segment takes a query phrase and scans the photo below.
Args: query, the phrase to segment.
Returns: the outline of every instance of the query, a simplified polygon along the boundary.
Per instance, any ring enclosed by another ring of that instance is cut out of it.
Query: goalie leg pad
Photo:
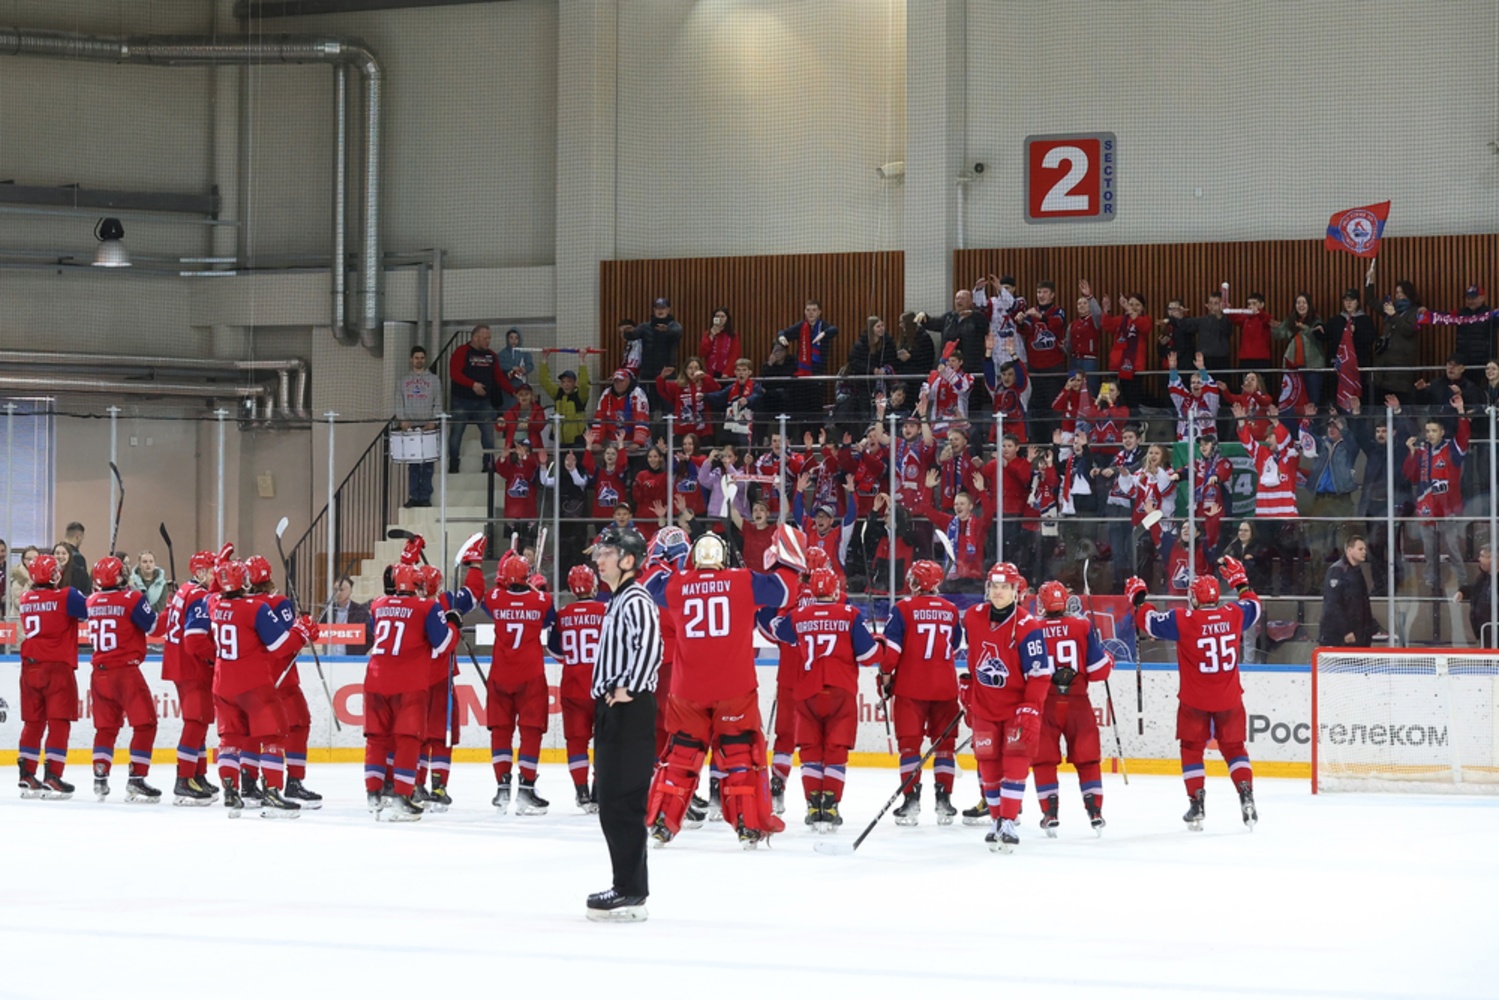
[[[720,737],[714,756],[720,758],[726,773],[719,786],[724,820],[736,829],[742,821],[745,828],[774,834],[784,830],[784,823],[774,815],[769,788],[768,772],[764,764],[766,750],[763,737],[757,730],[749,730]]]
[[[668,743],[664,760],[657,769],[651,783],[647,807],[646,826],[652,826],[658,819],[664,819],[668,830],[674,836],[680,832],[683,819],[693,791],[696,787],[707,748],[702,742],[681,732],[673,734]]]

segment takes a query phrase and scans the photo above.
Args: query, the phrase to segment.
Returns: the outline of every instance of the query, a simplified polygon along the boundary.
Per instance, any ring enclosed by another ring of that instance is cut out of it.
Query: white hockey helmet
[[[722,538],[716,534],[710,532],[699,537],[693,545],[690,556],[692,567],[699,570],[710,569],[723,569],[727,567],[728,557],[728,548]]]

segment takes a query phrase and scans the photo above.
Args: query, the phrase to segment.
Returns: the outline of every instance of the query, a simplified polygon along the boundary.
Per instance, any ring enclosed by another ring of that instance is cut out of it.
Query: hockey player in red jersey
[[[785,827],[773,812],[765,764],[766,754],[759,710],[753,639],[756,608],[785,606],[789,599],[785,582],[777,575],[727,568],[728,550],[722,539],[711,533],[698,538],[692,549],[689,570],[655,577],[646,585],[654,600],[676,619],[677,653],[668,701],[669,744],[651,786],[646,818],[658,843],[666,843],[678,834],[709,745],[724,773],[721,785],[723,819],[737,830],[741,843],[748,849]]]
[[[459,726],[454,686],[458,671],[453,656],[456,638],[446,654],[432,660],[429,676],[429,710],[414,799],[433,813],[445,812],[453,805],[448,785],[451,769],[452,748],[459,743]],[[466,541],[456,560],[464,572],[464,585],[456,591],[442,591],[442,572],[435,565],[425,564],[418,567],[417,596],[436,601],[448,621],[456,625],[461,617],[476,608],[485,588],[481,567],[487,537],[480,531]],[[413,553],[409,544],[401,562],[415,566],[420,556],[420,545]],[[431,792],[425,791],[424,784],[430,770]],[[423,541],[418,535],[412,544]]]
[[[959,712],[957,672],[953,660],[962,643],[962,628],[956,606],[936,594],[945,574],[940,566],[928,559],[915,562],[907,572],[907,584],[913,594],[897,603],[883,631],[885,649],[880,677],[881,693],[893,699],[893,717],[905,798],[894,814],[897,825],[916,826],[920,809],[921,776],[918,770],[924,739],[938,740]],[[954,732],[936,746],[933,758],[936,817],[939,825],[950,825],[956,813],[950,799],[956,772]]]
[[[589,745],[592,739],[595,717],[595,701],[591,693],[593,665],[597,657],[601,626],[607,605],[597,599],[598,579],[592,567],[582,564],[572,567],[568,575],[568,588],[577,600],[558,613],[558,622],[549,635],[549,649],[562,663],[560,694],[563,729],[569,771],[575,788],[575,803],[586,813],[596,813],[598,809],[589,781]]]
[[[784,645],[776,643],[779,654],[773,717],[772,770],[770,784],[773,813],[782,816],[785,806],[785,790],[797,744],[797,714],[791,689],[803,673],[803,657],[800,645]],[[813,601],[807,586],[807,576],[812,568],[829,566],[830,557],[824,549],[807,547],[805,533],[791,524],[782,524],[776,528],[765,557],[765,568],[781,576],[795,607]],[[768,631],[769,623],[784,609],[763,609],[757,616],[757,622],[766,638],[773,640]]]
[[[1088,621],[1066,614],[1069,598],[1065,585],[1051,580],[1038,589],[1038,606],[1042,614],[1041,629],[1053,670],[1051,687],[1046,698],[1039,749],[1032,763],[1037,796],[1042,808],[1041,825],[1049,837],[1056,837],[1059,806],[1058,766],[1061,762],[1061,742],[1066,740],[1068,760],[1076,769],[1086,813],[1093,829],[1100,832],[1105,824],[1102,814],[1101,743],[1098,724],[1088,693],[1088,683],[1105,681],[1112,669],[1114,660],[1104,649],[1098,633]]]
[[[206,739],[208,728],[214,721],[212,688],[214,659],[211,643],[207,643],[206,655],[193,655],[183,641],[189,619],[198,619],[205,634],[208,630],[206,600],[216,554],[205,550],[194,554],[188,563],[192,579],[178,587],[158,621],[157,631],[163,640],[162,678],[175,684],[182,721],[182,731],[177,750],[177,776],[173,792],[175,804],[181,806],[208,806],[216,799],[217,786],[211,786],[206,779],[207,758]]]
[[[278,693],[282,698],[287,720],[285,751],[286,778],[284,794],[287,799],[297,802],[304,809],[321,809],[323,796],[304,787],[311,719],[307,701],[301,685],[296,659],[299,650],[289,650],[287,643],[273,660]],[[245,562],[249,593],[259,597],[286,628],[290,628],[296,621],[295,609],[289,598],[276,592],[271,564],[264,556],[252,555]],[[253,753],[258,770],[259,749],[246,746],[241,755],[241,794],[246,787],[247,765],[246,755]]]
[[[495,636],[489,680],[487,724],[491,732],[492,761],[498,787],[492,803],[501,813],[509,811],[511,794],[512,740],[517,726],[520,731],[519,761],[520,781],[516,796],[516,815],[545,815],[550,802],[539,797],[535,787],[542,739],[548,723],[549,691],[544,669],[543,630],[556,625],[557,617],[550,596],[531,589],[526,583],[531,572],[528,560],[513,550],[500,557],[494,588],[482,598],[481,607],[495,622]]]
[[[394,594],[377,597],[371,604],[372,647],[364,683],[365,709],[365,780],[369,809],[383,822],[419,821],[425,809],[413,799],[422,745],[427,732],[433,663],[446,670],[450,645],[457,640],[439,602],[417,595],[419,567],[403,564],[393,568],[391,578]],[[383,795],[386,759],[393,753],[394,790],[392,795]]]
[[[656,533],[649,541],[645,565],[636,578],[642,585],[651,590],[651,581],[659,577],[663,579],[684,568],[690,545],[686,533],[678,526],[668,525]],[[658,673],[658,691],[664,693],[670,690],[676,651],[676,620],[663,608],[659,618],[663,652],[663,658]],[[667,723],[667,699],[662,697],[657,700],[656,741],[658,758],[664,755],[670,733]],[[691,821],[695,828],[700,821],[694,808]]]
[[[1218,579],[1208,576],[1196,577],[1189,586],[1189,609],[1158,612],[1145,599],[1147,585],[1136,576],[1127,581],[1126,594],[1134,605],[1137,626],[1153,637],[1176,642],[1179,677],[1177,728],[1183,776],[1191,807],[1183,818],[1191,830],[1201,830],[1205,814],[1205,786],[1204,752],[1209,740],[1216,739],[1240,798],[1242,821],[1252,830],[1258,819],[1253,794],[1253,774],[1246,747],[1247,727],[1238,662],[1244,634],[1262,615],[1260,600],[1248,583],[1245,567],[1236,559],[1225,556],[1218,563],[1225,580],[1238,593],[1238,600],[1221,605]]]
[[[116,741],[124,721],[132,727],[127,802],[159,802],[162,793],[146,783],[157,729],[155,702],[139,668],[147,652],[147,635],[154,630],[158,617],[142,594],[126,586],[126,572],[122,561],[110,555],[96,562],[91,575],[96,589],[86,600],[93,669],[90,688],[96,733],[93,744],[94,793],[100,802],[107,800]]]
[[[831,832],[843,823],[839,813],[848,757],[857,735],[858,667],[879,665],[881,647],[868,628],[863,613],[843,602],[841,582],[830,566],[812,570],[808,583],[814,603],[792,609],[774,621],[771,630],[778,643],[801,646],[804,662],[803,673],[792,688],[798,718],[797,727],[803,785],[807,803],[806,823],[821,833]]]
[[[985,839],[991,850],[1009,853],[1019,841],[1016,820],[1020,810],[1031,761],[1037,749],[1041,727],[1041,711],[1051,685],[1052,669],[1039,622],[1019,605],[1022,579],[1011,563],[993,566],[987,578],[986,603],[969,608],[962,621],[968,644],[967,659],[970,679],[960,692],[973,734],[973,748],[992,825]]]
[[[61,585],[62,571],[53,555],[37,555],[27,567],[33,586],[21,596],[18,608],[21,627],[21,659],[20,692],[22,724],[19,746],[20,789],[23,798],[69,799],[75,787],[63,780],[71,723],[79,719],[79,702],[76,673],[78,666],[77,624],[88,617],[84,594],[73,588]],[[37,778],[38,766],[45,760],[42,779]]]
[[[243,563],[226,558],[214,567],[218,590],[207,602],[216,655],[214,681],[215,712],[220,742],[219,769],[224,785],[224,804],[231,817],[238,817],[246,804],[239,787],[239,751],[257,745],[265,789],[261,792],[262,818],[294,818],[300,814],[300,806],[282,795],[284,776],[283,744],[288,726],[283,700],[276,688],[276,663],[318,637],[318,626],[305,614],[289,626],[260,598],[246,592],[248,574]]]

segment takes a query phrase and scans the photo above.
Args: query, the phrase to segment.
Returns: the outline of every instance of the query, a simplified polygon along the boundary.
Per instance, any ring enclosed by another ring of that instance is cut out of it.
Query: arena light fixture
[[[100,267],[119,268],[131,266],[130,256],[123,243],[124,233],[123,225],[118,218],[109,217],[100,219],[95,228],[95,235],[99,242],[93,265]]]

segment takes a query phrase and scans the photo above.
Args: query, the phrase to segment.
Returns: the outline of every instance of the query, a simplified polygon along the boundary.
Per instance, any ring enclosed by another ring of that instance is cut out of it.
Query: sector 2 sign
[[[1025,177],[1026,221],[1030,223],[1075,222],[1112,222],[1116,218],[1118,202],[1118,145],[1114,133],[1099,132],[1061,135],[1036,135],[1025,138]]]

